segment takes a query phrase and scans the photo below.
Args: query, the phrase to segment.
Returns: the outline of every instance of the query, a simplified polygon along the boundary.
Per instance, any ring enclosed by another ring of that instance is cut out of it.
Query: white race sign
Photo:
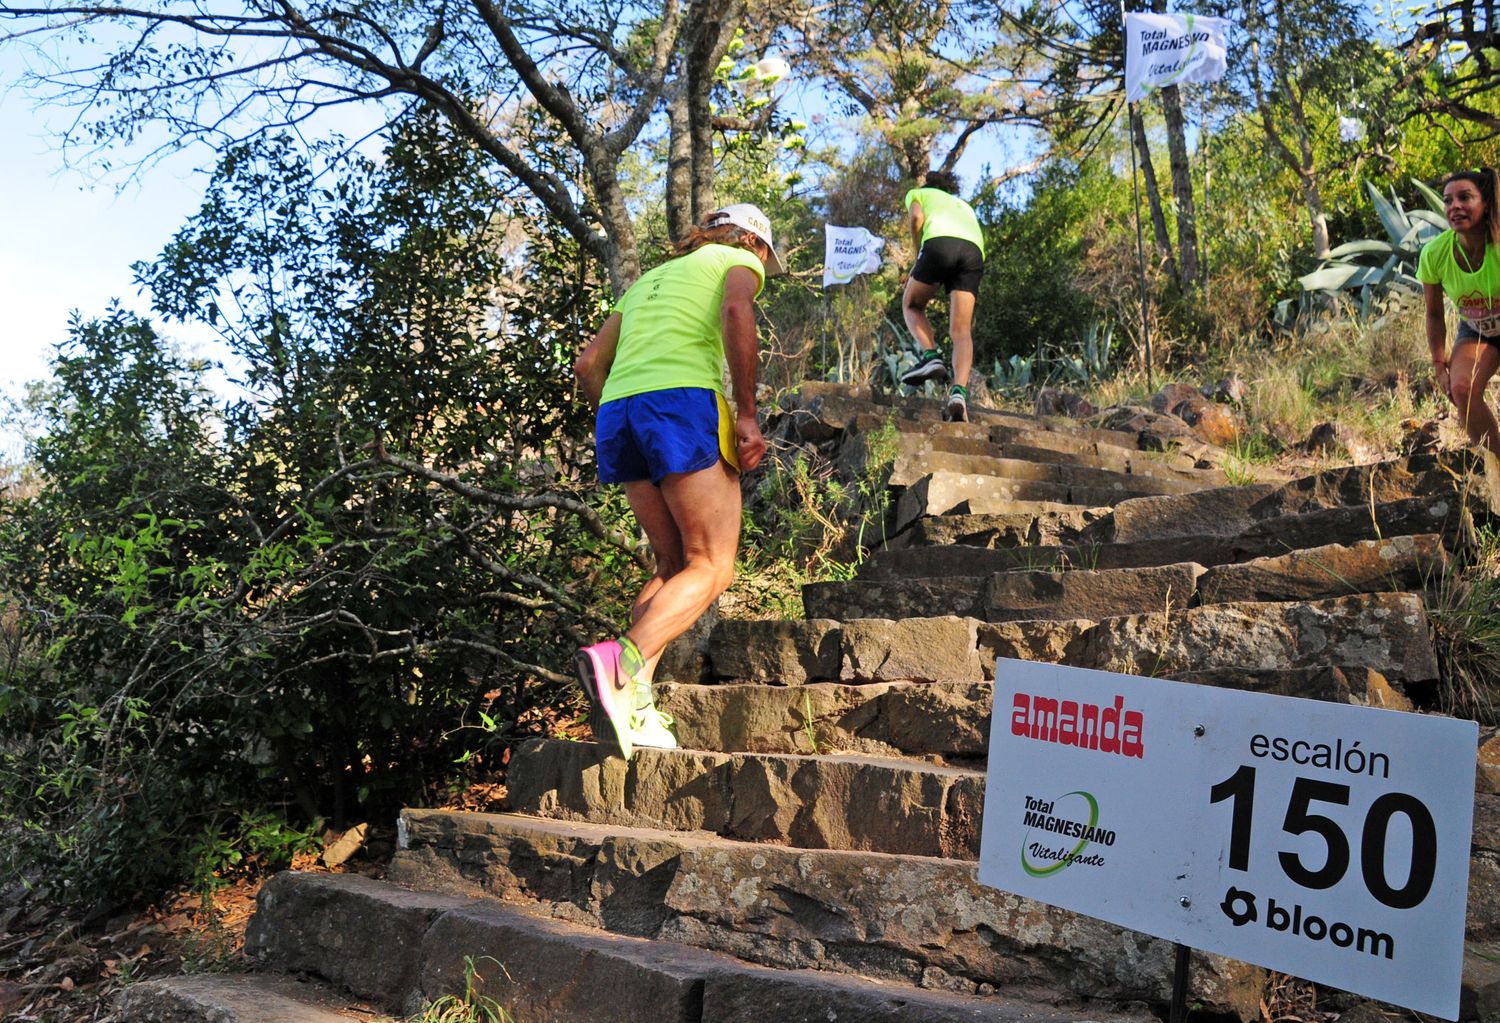
[[[997,664],[980,867],[981,883],[1157,936],[1454,1020],[1458,1013],[1473,807],[1477,725],[1471,721],[1385,711],[1004,659]]]

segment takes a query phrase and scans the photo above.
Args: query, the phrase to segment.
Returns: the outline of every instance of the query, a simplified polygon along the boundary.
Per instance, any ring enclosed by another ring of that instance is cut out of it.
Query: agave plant
[[[1419,292],[1423,289],[1414,274],[1420,250],[1425,243],[1447,228],[1442,199],[1433,189],[1419,181],[1412,181],[1430,208],[1406,210],[1393,190],[1389,201],[1368,182],[1366,187],[1388,236],[1387,240],[1373,239],[1348,242],[1333,249],[1323,261],[1319,269],[1300,278],[1299,283],[1305,292],[1359,291],[1362,307],[1373,305],[1373,291],[1394,287]]]
[[[1031,385],[1033,372],[1033,358],[1014,354],[1006,361],[996,358],[993,363],[991,378],[993,387],[997,390],[1006,391],[1022,391]]]
[[[1102,379],[1108,375],[1113,348],[1113,325],[1097,319],[1090,323],[1084,335],[1082,356],[1062,354],[1059,359],[1060,366],[1065,376],[1079,384],[1087,384],[1093,380]]]

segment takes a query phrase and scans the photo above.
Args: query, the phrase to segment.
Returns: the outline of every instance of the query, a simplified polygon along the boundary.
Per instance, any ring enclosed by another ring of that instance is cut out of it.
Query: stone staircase
[[[346,875],[280,874],[264,888],[246,943],[270,971],[291,971],[398,1013],[463,988],[466,958],[517,1021],[831,1021],[1148,1020],[1170,997],[1171,944],[978,885],[976,871],[995,660],[1024,658],[1364,705],[1406,708],[1429,699],[1439,671],[1421,591],[1443,572],[1464,511],[1463,460],[1428,457],[1326,472],[1302,479],[1232,487],[1193,453],[1141,451],[1137,434],[975,409],[972,423],[940,423],[935,402],[882,403],[855,389],[808,385],[776,426],[782,440],[821,447],[847,474],[863,471],[877,432],[897,428],[888,538],[849,581],[808,585],[804,621],[720,621],[657,699],[677,720],[680,751],[640,750],[629,765],[591,743],[533,739],[513,752],[504,813],[406,809],[386,882]],[[1472,951],[1465,977],[1465,1018],[1500,1016],[1500,841],[1500,743],[1481,746],[1468,925]],[[1267,979],[1258,967],[1195,952],[1190,997],[1211,1017],[1258,1019]],[[137,985],[122,1019],[209,1019],[183,1010],[173,982]],[[239,983],[287,984],[270,972]]]

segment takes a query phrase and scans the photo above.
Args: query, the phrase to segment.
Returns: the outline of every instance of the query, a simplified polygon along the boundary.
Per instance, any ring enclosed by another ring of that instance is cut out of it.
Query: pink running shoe
[[[596,740],[608,745],[609,733],[598,726],[601,716],[612,726],[613,737],[622,757],[629,761],[633,752],[631,721],[634,681],[620,665],[621,646],[616,640],[610,640],[582,648],[575,655],[576,674],[594,709],[594,715],[591,721]],[[628,683],[622,691],[616,691],[615,681],[622,678]]]

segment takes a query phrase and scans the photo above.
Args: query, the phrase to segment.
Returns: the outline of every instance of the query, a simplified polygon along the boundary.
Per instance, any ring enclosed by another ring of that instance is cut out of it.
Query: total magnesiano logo
[[[1040,878],[1054,875],[1074,864],[1094,867],[1103,866],[1106,860],[1099,851],[1088,852],[1090,845],[1113,846],[1116,836],[1114,831],[1099,826],[1099,803],[1091,793],[1077,789],[1052,799],[1026,795],[1023,825],[1027,830],[1023,837],[1020,856],[1022,869],[1030,876]]]

